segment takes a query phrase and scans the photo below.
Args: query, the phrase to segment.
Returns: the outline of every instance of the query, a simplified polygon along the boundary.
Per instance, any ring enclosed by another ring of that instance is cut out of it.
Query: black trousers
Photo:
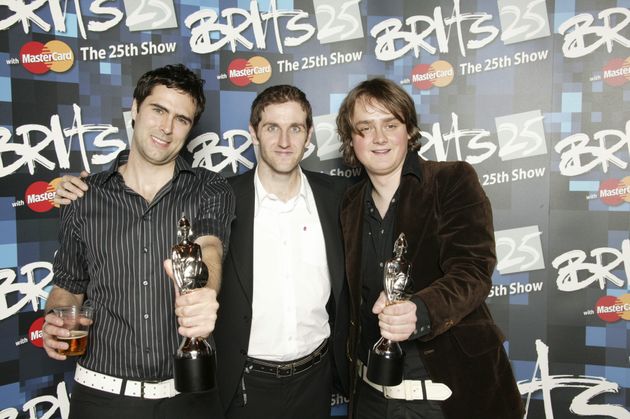
[[[383,395],[383,393],[376,390],[360,379],[356,403],[356,410],[357,414],[355,419],[445,419],[440,406],[441,402],[436,401],[414,400],[410,401],[395,399],[386,399]]]
[[[224,418],[217,389],[207,392],[179,394],[175,397],[155,400],[118,395],[97,390],[75,383],[73,389],[70,401],[70,410],[69,419],[211,419]]]
[[[321,419],[329,419],[331,407],[332,374],[329,353],[325,353],[320,362],[304,372],[288,377],[278,377],[246,369],[243,374],[240,388],[229,407],[225,416],[229,419],[294,419],[298,418]]]

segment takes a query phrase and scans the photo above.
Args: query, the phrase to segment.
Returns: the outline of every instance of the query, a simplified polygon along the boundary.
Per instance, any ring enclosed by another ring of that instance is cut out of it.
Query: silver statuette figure
[[[404,362],[404,353],[399,343],[381,337],[379,341],[374,345],[368,356],[367,378],[377,384],[387,386],[394,386],[402,383]],[[411,282],[410,278],[411,264],[403,257],[408,247],[404,233],[401,233],[395,242],[393,251],[394,257],[384,262],[383,283],[388,305],[407,300],[411,297]]]
[[[206,391],[214,388],[216,381],[216,360],[215,351],[205,338],[198,337],[194,338],[184,338],[175,354],[174,367],[175,389],[180,392],[195,392]],[[192,231],[188,220],[183,214],[178,223],[178,243],[172,247],[172,259],[173,273],[179,294],[186,294],[204,286],[208,279],[207,269],[203,261],[200,246],[192,241]]]

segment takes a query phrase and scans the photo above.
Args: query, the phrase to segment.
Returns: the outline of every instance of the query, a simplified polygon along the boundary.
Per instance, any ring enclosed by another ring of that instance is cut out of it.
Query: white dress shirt
[[[249,357],[273,361],[290,361],[307,355],[314,351],[330,334],[326,305],[329,299],[331,287],[323,234],[311,188],[304,174],[300,171],[301,182],[298,194],[284,203],[273,194],[266,192],[256,172],[255,177],[255,200],[252,322],[248,352]]]

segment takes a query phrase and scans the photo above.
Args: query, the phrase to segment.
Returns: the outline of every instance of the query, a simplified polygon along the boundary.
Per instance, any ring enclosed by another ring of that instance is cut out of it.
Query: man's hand
[[[416,305],[410,301],[397,302],[394,304],[387,305],[387,300],[384,292],[381,292],[372,309],[373,313],[378,315],[379,321],[379,326],[381,334],[384,338],[394,341],[404,341],[408,339],[415,330],[417,321],[416,312]]]
[[[88,188],[87,184],[82,179],[89,175],[89,173],[85,171],[81,171],[80,177],[69,175],[64,175],[60,183],[58,184],[54,200],[54,204],[59,205],[67,205],[80,197],[83,197]]]
[[[68,343],[57,339],[58,336],[62,336],[66,337],[70,335],[70,333],[68,329],[63,328],[63,320],[52,312],[45,316],[45,321],[42,330],[42,334],[43,346],[48,356],[53,359],[58,360],[66,360],[67,357],[58,353],[56,349],[63,350],[68,349]]]
[[[217,301],[217,294],[215,290],[207,286],[205,287],[196,289],[186,294],[182,295],[177,294],[175,301],[175,313],[178,318],[178,333],[183,336],[191,338],[194,337],[207,337],[214,329],[219,305]],[[174,282],[172,268],[172,261],[169,259],[164,262],[164,267],[167,274]]]

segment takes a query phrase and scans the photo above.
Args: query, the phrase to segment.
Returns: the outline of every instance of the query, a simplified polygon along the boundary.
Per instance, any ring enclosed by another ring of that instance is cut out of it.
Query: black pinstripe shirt
[[[132,379],[166,379],[172,377],[172,357],[181,339],[177,332],[176,317],[174,313],[174,286],[163,270],[162,262],[170,256],[171,246],[177,242],[176,232],[177,222],[183,212],[191,221],[195,236],[214,235],[223,241],[224,255],[227,251],[230,224],[234,216],[234,195],[226,180],[217,174],[201,168],[193,168],[181,157],[177,158],[173,179],[160,190],[151,203],[125,185],[122,177],[116,170],[127,161],[128,152],[122,152],[111,170],[88,177],[87,182],[90,188],[84,197],[61,209],[60,246],[54,261],[54,284],[75,294],[83,294],[96,306],[95,319],[90,332],[87,354],[78,361],[85,367],[105,374]]]

